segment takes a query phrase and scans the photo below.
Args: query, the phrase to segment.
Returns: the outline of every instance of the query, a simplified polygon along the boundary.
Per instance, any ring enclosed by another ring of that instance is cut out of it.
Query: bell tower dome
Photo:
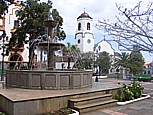
[[[93,18],[90,17],[89,14],[84,11],[77,19],[77,28],[75,36],[75,41],[77,46],[78,44],[79,50],[80,48],[81,53],[92,52],[93,52],[94,46],[94,37],[92,24]]]

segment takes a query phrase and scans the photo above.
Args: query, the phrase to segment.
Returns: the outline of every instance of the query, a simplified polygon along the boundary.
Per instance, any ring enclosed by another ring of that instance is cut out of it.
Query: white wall
[[[95,53],[105,52],[104,51],[112,55],[114,55],[114,50],[111,46],[107,41],[103,40],[104,41],[99,42],[95,49]],[[101,47],[99,51],[99,45]],[[98,51],[99,52],[97,52],[97,51]]]
[[[18,16],[17,18],[15,12],[18,10],[20,10],[20,6],[19,5],[11,4],[13,5],[9,5],[8,12],[7,14],[6,12],[5,19],[5,28],[6,36],[8,37],[8,41],[7,42],[5,37],[5,43],[8,43],[11,37],[12,37],[11,32],[11,30],[15,31],[14,25],[14,21],[17,20]],[[29,60],[29,51],[28,47],[29,49],[29,44],[24,44],[24,48],[23,52],[19,52],[21,51],[17,52],[23,57],[23,61],[26,62],[30,61]],[[8,61],[8,59],[10,55],[9,56],[5,56],[4,59],[4,61]],[[0,55],[0,60],[2,60],[2,56]],[[0,35],[4,32],[0,31]],[[0,40],[0,44],[2,44],[2,40]],[[0,54],[2,53],[2,50],[0,50]],[[1,20],[0,22],[1,24]]]
[[[62,63],[64,64],[64,69],[67,69],[68,65],[68,62],[60,62],[56,62],[55,67],[57,69],[62,69]],[[70,62],[70,66],[71,70],[74,64],[74,62]]]

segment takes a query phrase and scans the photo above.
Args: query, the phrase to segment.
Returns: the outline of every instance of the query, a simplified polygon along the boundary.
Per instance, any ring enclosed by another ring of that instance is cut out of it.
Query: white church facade
[[[77,19],[77,28],[75,36],[75,40],[76,44],[79,48],[81,52],[81,53],[92,52],[93,52],[94,46],[94,39],[93,28],[92,24],[93,18],[90,17],[89,14],[84,11]]]

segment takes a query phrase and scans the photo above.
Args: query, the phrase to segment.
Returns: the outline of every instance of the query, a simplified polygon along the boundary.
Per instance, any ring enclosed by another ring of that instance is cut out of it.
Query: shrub
[[[116,99],[120,101],[125,101],[132,100],[137,98],[142,97],[143,89],[144,89],[140,84],[139,82],[130,82],[132,83],[125,85],[127,84],[123,84],[123,87],[119,89],[118,88],[117,94],[113,97]]]
[[[20,68],[21,70],[25,70],[29,68],[28,67],[24,65],[23,64]]]

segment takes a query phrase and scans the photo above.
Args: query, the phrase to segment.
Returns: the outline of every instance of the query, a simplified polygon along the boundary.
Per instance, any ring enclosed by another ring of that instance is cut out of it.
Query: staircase
[[[101,92],[92,92],[88,93],[80,94],[77,96],[69,100],[69,107],[78,111],[81,113],[82,113],[98,109],[112,106],[116,105],[117,100],[112,99],[112,94],[108,92],[110,91],[103,91]]]

